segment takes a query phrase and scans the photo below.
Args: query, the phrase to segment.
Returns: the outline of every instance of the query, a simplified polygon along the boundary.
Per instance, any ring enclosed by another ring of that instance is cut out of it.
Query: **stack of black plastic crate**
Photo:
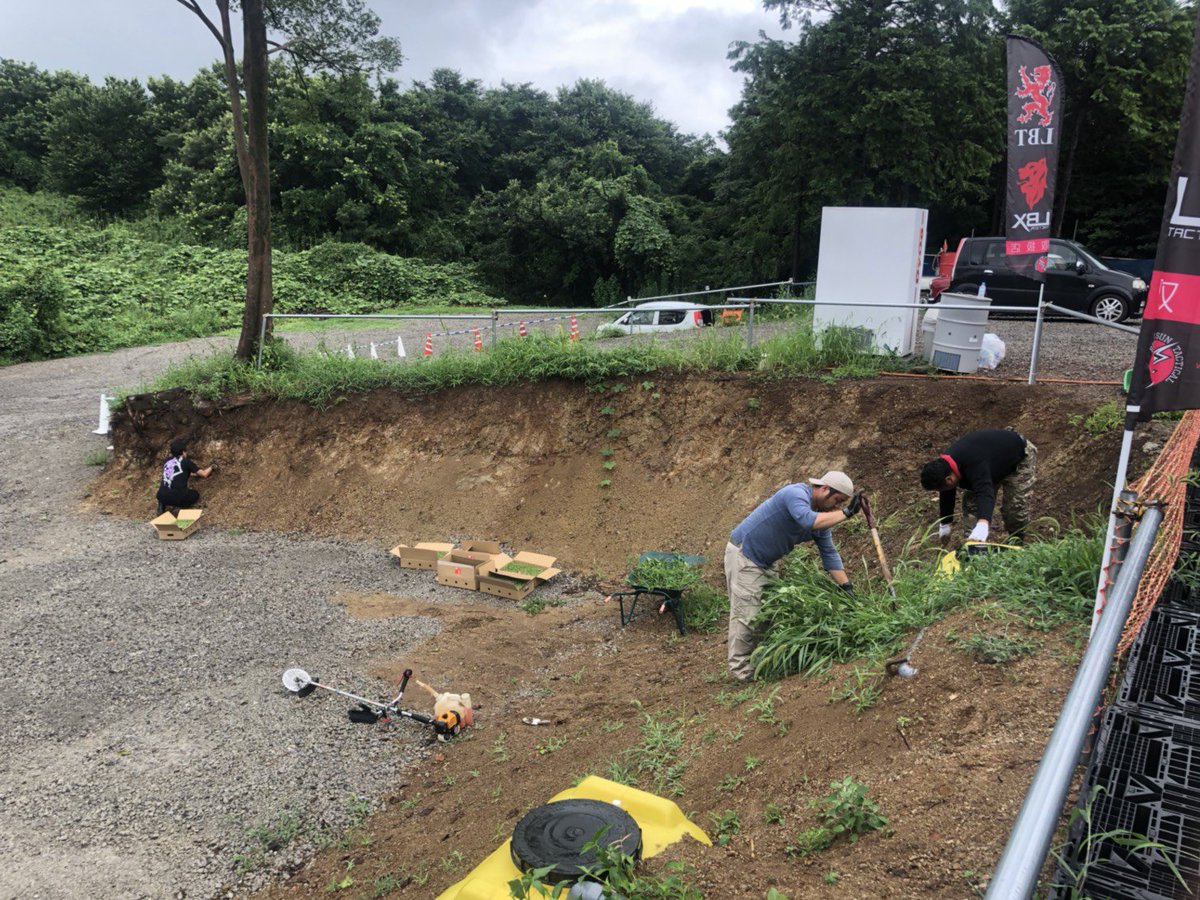
[[[1146,900],[1200,896],[1200,591],[1190,591],[1182,579],[1173,576],[1130,652],[1127,668],[1114,702],[1105,710],[1080,793],[1080,811],[1069,831],[1064,861],[1056,873],[1057,896]],[[1179,568],[1200,563],[1200,490],[1189,485]]]

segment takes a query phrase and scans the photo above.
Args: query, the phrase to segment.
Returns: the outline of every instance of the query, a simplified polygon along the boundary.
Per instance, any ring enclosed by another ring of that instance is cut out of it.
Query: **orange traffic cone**
[[[431,333],[427,333],[424,348],[423,355],[428,356],[433,354],[432,341],[432,337]]]
[[[571,341],[578,341],[579,337],[579,330],[576,316],[572,314],[571,319],[570,333],[569,336]]]
[[[523,337],[527,337],[527,333],[526,326],[523,320],[519,322],[519,336]]]
[[[479,329],[476,325],[474,328],[474,352],[481,352],[483,348],[483,344]]]

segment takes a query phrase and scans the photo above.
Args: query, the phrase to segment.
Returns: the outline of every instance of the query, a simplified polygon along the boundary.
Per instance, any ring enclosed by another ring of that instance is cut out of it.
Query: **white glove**
[[[989,523],[984,520],[979,520],[968,536],[968,540],[973,541],[984,542],[987,540],[989,532]]]
[[[939,538],[946,538],[951,534],[952,526],[946,522],[938,525],[938,534]]]

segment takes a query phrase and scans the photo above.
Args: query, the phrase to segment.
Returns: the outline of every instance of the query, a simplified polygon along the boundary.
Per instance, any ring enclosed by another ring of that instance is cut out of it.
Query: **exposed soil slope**
[[[613,576],[623,571],[631,555],[643,549],[678,549],[704,553],[717,562],[730,529],[777,486],[834,468],[844,469],[871,493],[888,547],[896,551],[934,511],[935,497],[919,489],[916,470],[962,432],[975,428],[1014,425],[1040,447],[1039,511],[1062,520],[1093,512],[1105,498],[1115,462],[1118,436],[1090,437],[1067,417],[1094,409],[1112,389],[904,379],[825,384],[810,380],[763,380],[732,375],[658,377],[595,390],[573,383],[530,384],[511,388],[460,388],[425,397],[405,397],[387,391],[351,397],[323,411],[300,403],[193,404],[181,395],[137,399],[113,421],[116,459],[93,492],[94,502],[111,511],[142,518],[153,508],[152,495],[166,446],[178,434],[192,437],[194,459],[221,461],[218,475],[199,486],[208,524],[350,536],[383,545],[458,537],[500,538],[518,547],[555,554],[571,570]],[[842,536],[843,547],[865,548],[861,526]]]
[[[751,703],[771,697],[771,684],[738,701],[723,673],[723,634],[675,636],[669,620],[646,613],[625,630],[593,593],[535,617],[490,601],[446,605],[433,599],[358,592],[335,598],[361,618],[435,616],[443,630],[397,660],[363,673],[393,681],[409,666],[442,687],[469,691],[483,707],[469,739],[431,748],[425,760],[389,790],[387,806],[338,846],[321,853],[270,896],[432,896],[457,880],[504,839],[522,813],[588,773],[607,774],[638,741],[647,715],[681,733],[681,807],[712,834],[717,816],[735,814],[741,829],[724,847],[677,846],[664,855],[695,867],[689,879],[711,898],[761,898],[772,884],[794,898],[836,893],[856,897],[965,897],[995,863],[1073,674],[1076,651],[1057,636],[1036,635],[1037,653],[1008,666],[986,666],[957,649],[947,634],[991,629],[964,612],[932,628],[921,649],[918,678],[888,681],[877,703],[859,714],[846,703],[829,704],[831,682],[793,678],[778,684],[772,721]],[[676,548],[707,553],[714,578],[728,530],[780,483],[843,467],[870,491],[893,553],[933,515],[934,499],[917,486],[917,468],[964,430],[1012,424],[1040,447],[1039,511],[1062,520],[1091,513],[1107,498],[1117,436],[1093,437],[1067,419],[1102,403],[1111,389],[906,379],[834,383],[725,376],[661,376],[599,391],[564,382],[499,389],[462,388],[423,398],[377,392],[319,410],[296,403],[193,404],[181,395],[136,399],[115,422],[116,462],[101,476],[90,501],[114,512],[145,518],[166,443],[186,433],[200,462],[220,459],[219,476],[200,484],[209,525],[345,534],[385,547],[398,541],[486,536],[557,555],[572,572],[617,578],[638,550]],[[809,804],[846,775],[867,783],[893,828],[797,861],[784,853],[799,832],[817,823]],[[855,559],[869,554],[862,523],[855,522],[837,541]],[[525,727],[523,716],[553,719],[553,726]],[[780,808],[780,822],[763,818],[768,801]]]

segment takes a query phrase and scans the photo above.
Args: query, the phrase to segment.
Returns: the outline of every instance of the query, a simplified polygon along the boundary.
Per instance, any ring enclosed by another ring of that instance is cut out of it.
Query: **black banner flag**
[[[1010,266],[1033,278],[1043,279],[1050,240],[1064,96],[1061,76],[1052,58],[1035,41],[1011,34],[1007,40],[1008,122],[1006,255]]]
[[[1200,20],[1195,33],[1178,137],[1160,232],[1154,269],[1142,322],[1128,403],[1143,421],[1156,411],[1200,408],[1200,136],[1195,133],[1200,124],[1200,85]]]

